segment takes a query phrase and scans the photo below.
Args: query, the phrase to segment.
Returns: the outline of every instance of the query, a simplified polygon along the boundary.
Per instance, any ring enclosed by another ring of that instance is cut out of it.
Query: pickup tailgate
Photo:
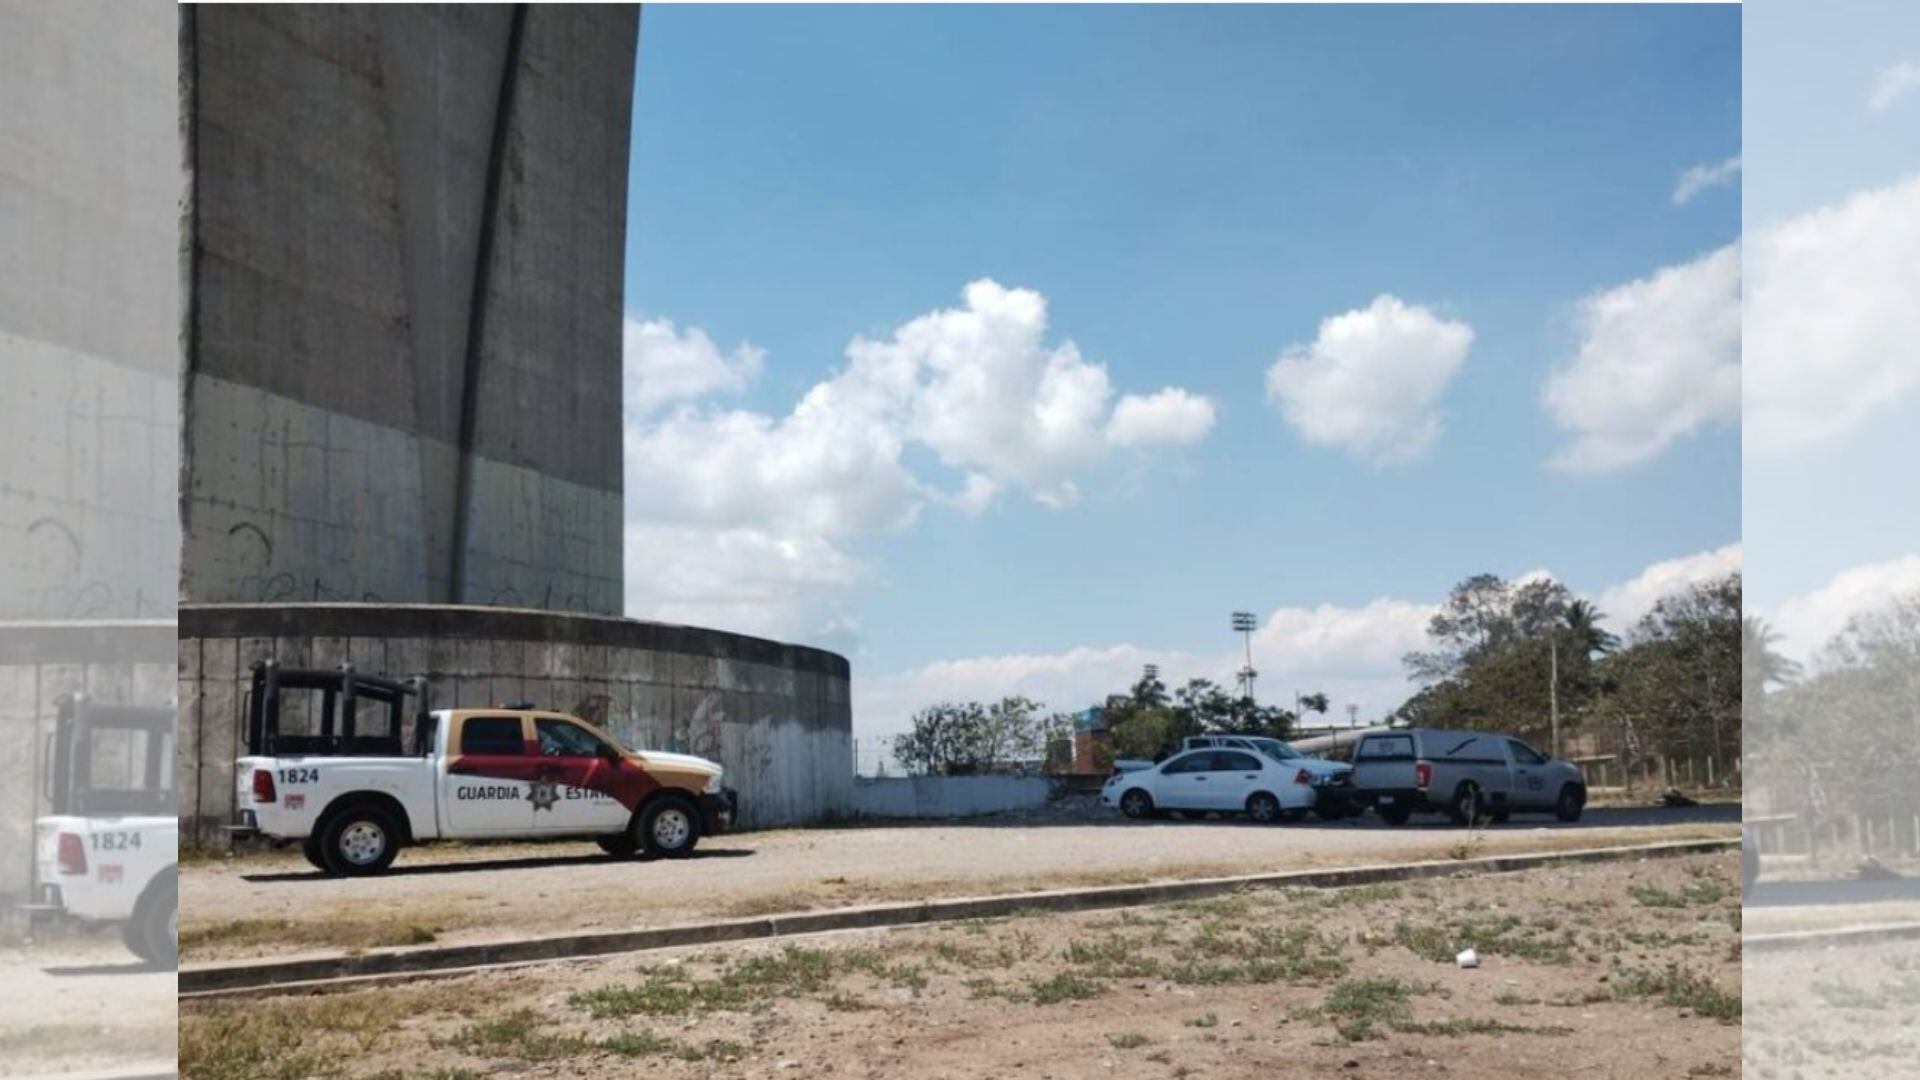
[[[1356,792],[1407,791],[1417,788],[1415,743],[1412,735],[1387,734],[1366,737],[1356,748],[1353,761],[1352,784]]]

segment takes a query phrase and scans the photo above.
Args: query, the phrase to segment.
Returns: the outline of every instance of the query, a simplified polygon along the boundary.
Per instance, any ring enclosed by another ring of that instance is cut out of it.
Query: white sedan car
[[[1145,818],[1169,811],[1243,813],[1259,823],[1300,816],[1315,805],[1317,798],[1313,772],[1244,750],[1228,749],[1197,749],[1174,756],[1152,767],[1119,773],[1108,780],[1101,793],[1102,805],[1119,808],[1129,818]]]

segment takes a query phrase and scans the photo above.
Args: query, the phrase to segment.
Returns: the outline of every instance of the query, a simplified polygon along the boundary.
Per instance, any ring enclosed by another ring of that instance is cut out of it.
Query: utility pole
[[[1241,611],[1232,613],[1232,627],[1235,632],[1242,633],[1245,649],[1245,665],[1238,674],[1243,696],[1250,702],[1254,699],[1254,684],[1257,673],[1251,663],[1251,633],[1258,627],[1256,618],[1253,613]]]
[[[1550,637],[1550,708],[1552,731],[1552,754],[1557,760],[1561,755],[1559,714],[1557,689],[1558,685],[1557,641],[1557,632]]]

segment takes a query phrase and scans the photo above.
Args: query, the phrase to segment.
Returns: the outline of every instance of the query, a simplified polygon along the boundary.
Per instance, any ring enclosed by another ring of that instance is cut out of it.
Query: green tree
[[[1788,683],[1767,697],[1768,713],[1776,716],[1777,739],[1760,753],[1753,781],[1769,789],[1781,810],[1826,814],[1893,813],[1904,818],[1920,810],[1912,779],[1920,767],[1920,593],[1894,598],[1879,609],[1855,617],[1816,657],[1811,673]]]
[[[1608,725],[1631,725],[1647,749],[1660,754],[1681,755],[1708,752],[1724,762],[1739,753],[1741,731],[1742,663],[1741,579],[1737,573],[1696,585],[1662,598],[1634,629],[1625,646],[1606,658],[1599,667],[1605,692],[1596,704],[1595,715]]]
[[[910,731],[895,741],[894,754],[906,768],[917,775],[963,775],[986,771],[994,765],[1040,758],[1046,751],[1049,731],[1036,703],[1024,697],[1012,696],[990,704],[975,702],[936,704],[914,715]]]

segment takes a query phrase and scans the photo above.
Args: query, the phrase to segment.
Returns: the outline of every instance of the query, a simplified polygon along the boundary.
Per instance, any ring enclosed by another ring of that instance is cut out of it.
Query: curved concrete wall
[[[831,652],[711,630],[617,618],[486,607],[364,604],[190,605],[181,606],[179,630],[183,831],[211,841],[233,811],[232,763],[242,742],[241,707],[252,662],[273,657],[285,666],[328,668],[347,662],[368,673],[430,676],[434,707],[489,705],[522,700],[583,715],[636,747],[697,753],[720,761],[741,799],[742,825],[760,828],[844,815],[852,806],[851,730],[848,661]]]
[[[181,510],[185,536],[180,596],[202,602],[354,601],[472,603],[609,613],[622,610],[621,330],[629,127],[638,15],[634,5],[439,5],[184,6],[180,51],[191,184]]]

